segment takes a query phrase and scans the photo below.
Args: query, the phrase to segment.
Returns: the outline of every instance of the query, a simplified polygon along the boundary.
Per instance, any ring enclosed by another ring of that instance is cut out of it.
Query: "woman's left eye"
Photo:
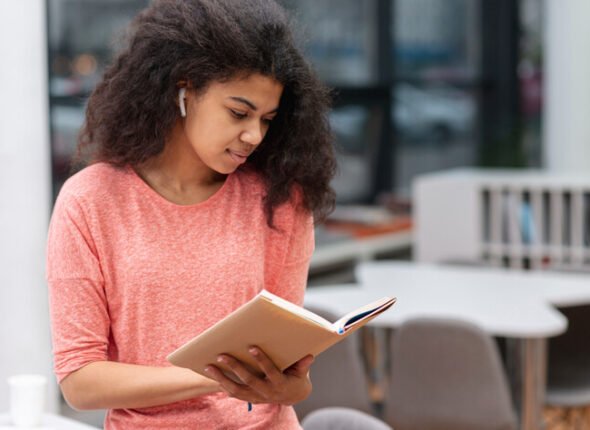
[[[247,114],[245,113],[239,112],[232,109],[230,109],[230,111],[234,117],[238,119],[242,119],[247,117]]]

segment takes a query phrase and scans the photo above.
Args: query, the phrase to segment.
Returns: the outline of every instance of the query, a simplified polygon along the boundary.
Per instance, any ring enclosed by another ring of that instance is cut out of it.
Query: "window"
[[[339,202],[372,202],[383,192],[409,197],[412,178],[419,173],[463,165],[496,166],[516,166],[537,165],[540,161],[540,4],[538,0],[314,0],[278,0],[296,15],[300,43],[321,77],[334,90],[335,98],[331,121],[335,132],[339,171],[334,183]],[[69,173],[69,165],[84,116],[84,103],[110,59],[121,31],[137,12],[148,4],[148,0],[47,0],[49,16],[50,97],[54,188],[55,194]]]
[[[137,12],[148,4],[148,0],[47,0],[48,20],[48,41],[50,116],[53,183],[54,196],[70,173],[70,162],[75,150],[78,133],[84,120],[84,110],[86,100],[100,78],[112,55],[113,49],[117,47],[117,39],[126,25]]]

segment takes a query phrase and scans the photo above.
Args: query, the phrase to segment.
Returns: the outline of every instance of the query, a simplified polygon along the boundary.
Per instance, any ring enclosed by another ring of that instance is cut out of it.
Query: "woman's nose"
[[[242,141],[251,145],[256,145],[260,144],[264,137],[266,131],[264,125],[258,122],[252,124],[252,125],[242,132],[240,138]]]

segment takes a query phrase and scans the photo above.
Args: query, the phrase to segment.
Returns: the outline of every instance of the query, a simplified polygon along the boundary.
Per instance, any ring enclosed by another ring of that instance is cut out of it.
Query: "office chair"
[[[326,407],[345,407],[371,413],[371,404],[368,392],[368,383],[359,349],[360,345],[359,332],[350,335],[344,340],[325,351],[316,357],[310,371],[310,375],[313,387],[311,395],[305,400],[294,406],[299,419],[303,419],[309,412]],[[333,323],[339,318],[323,308],[307,306],[306,308]]]
[[[304,430],[393,430],[391,427],[382,421],[368,414],[354,409],[332,407],[334,408],[322,408],[310,413],[302,422],[302,426]]]
[[[391,348],[392,358],[389,389],[385,404],[385,420],[391,425],[400,430],[515,430],[517,426],[516,416],[511,401],[509,389],[497,346],[489,335],[471,323],[456,320],[439,318],[417,318],[406,322],[395,331]]]

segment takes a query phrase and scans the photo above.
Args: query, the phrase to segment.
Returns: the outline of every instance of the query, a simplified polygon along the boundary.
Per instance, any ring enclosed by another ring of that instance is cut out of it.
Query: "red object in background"
[[[527,117],[534,117],[539,115],[542,109],[543,83],[542,74],[540,70],[528,70],[524,73],[520,73],[520,86],[521,108],[521,112]]]
[[[362,238],[397,232],[404,231],[409,231],[412,227],[412,220],[410,216],[400,216],[389,222],[374,224],[365,224],[350,222],[335,221],[329,220],[325,223],[325,228],[330,231],[350,233],[354,238]]]

